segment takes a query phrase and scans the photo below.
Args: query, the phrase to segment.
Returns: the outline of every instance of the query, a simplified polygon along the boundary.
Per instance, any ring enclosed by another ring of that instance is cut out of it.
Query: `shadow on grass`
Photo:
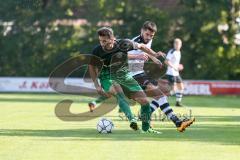
[[[198,120],[196,121],[203,122],[240,122],[240,116],[193,116]],[[163,117],[155,116],[157,117],[152,117],[152,119],[151,120],[158,123],[170,122],[172,121],[167,118],[168,117]],[[127,119],[126,117],[112,116],[106,116],[105,117],[114,119],[115,117],[114,121],[126,121],[127,123]],[[181,118],[183,118],[182,116]]]
[[[67,141],[103,141],[107,140],[114,141],[140,141],[138,140],[150,141],[195,141],[199,142],[218,143],[226,145],[240,145],[240,139],[239,135],[240,131],[240,125],[218,125],[220,126],[212,125],[195,125],[190,128],[188,128],[186,132],[182,133],[178,133],[173,127],[169,127],[161,128],[162,134],[158,135],[152,134],[141,134],[137,132],[129,130],[116,130],[111,134],[101,134],[97,133],[95,129],[86,128],[82,129],[77,129],[55,130],[35,130],[13,129],[0,129],[0,136],[6,136],[29,137],[38,137],[45,140],[44,138],[48,138],[47,140],[60,141],[62,140]]]

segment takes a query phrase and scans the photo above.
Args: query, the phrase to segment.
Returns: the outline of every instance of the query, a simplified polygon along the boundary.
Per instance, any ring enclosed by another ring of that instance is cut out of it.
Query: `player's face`
[[[114,47],[115,39],[114,37],[103,36],[99,36],[99,40],[100,44],[104,50],[110,50]]]
[[[182,42],[180,41],[176,41],[175,40],[174,45],[175,50],[179,50],[178,51],[180,50],[182,46]]]
[[[144,43],[148,43],[151,39],[152,40],[155,34],[155,32],[153,32],[147,29],[147,30],[142,29],[141,31],[141,35],[144,41]]]

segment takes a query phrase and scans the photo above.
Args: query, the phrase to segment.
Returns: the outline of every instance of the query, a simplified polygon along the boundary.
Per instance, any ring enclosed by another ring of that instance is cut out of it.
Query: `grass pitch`
[[[181,108],[172,107],[176,113],[195,116],[197,121],[183,133],[178,133],[172,123],[168,121],[160,121],[165,118],[160,118],[157,112],[153,122],[154,128],[164,132],[160,135],[150,135],[140,134],[131,130],[128,122],[118,117],[117,108],[104,116],[112,120],[115,126],[114,130],[112,134],[99,134],[96,130],[96,124],[100,117],[84,122],[69,122],[63,121],[57,118],[54,111],[56,105],[60,100],[73,98],[74,102],[71,108],[71,112],[76,113],[80,113],[88,110],[87,101],[94,99],[86,96],[71,96],[51,94],[0,94],[0,160],[41,160],[45,159],[58,160],[91,160],[102,159],[107,160],[120,160],[124,159],[135,160],[145,159],[152,160],[213,160],[226,159],[237,160],[240,156],[240,97],[222,97],[184,96],[183,103],[189,107]],[[136,115],[138,111],[139,106],[132,107]],[[175,104],[173,96],[170,100],[171,104]]]

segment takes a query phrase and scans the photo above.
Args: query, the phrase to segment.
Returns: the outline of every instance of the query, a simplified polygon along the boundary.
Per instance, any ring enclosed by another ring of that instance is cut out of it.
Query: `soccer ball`
[[[114,127],[113,123],[109,120],[105,118],[103,118],[99,120],[97,124],[97,131],[100,133],[112,133],[112,131]]]

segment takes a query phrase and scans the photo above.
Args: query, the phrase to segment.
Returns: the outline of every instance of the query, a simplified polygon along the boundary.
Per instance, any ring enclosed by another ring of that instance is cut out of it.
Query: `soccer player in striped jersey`
[[[147,59],[148,56],[151,59],[147,54],[140,50],[133,50],[128,52],[128,63],[130,72],[133,77],[140,85],[148,96],[150,96],[154,98],[151,103],[151,107],[152,113],[158,108],[160,108],[163,113],[176,125],[177,129],[179,132],[183,132],[186,128],[192,124],[195,119],[188,119],[183,121],[179,119],[173,111],[168,102],[167,98],[159,88],[158,86],[158,82],[147,75],[145,74],[144,69],[144,63]],[[145,44],[147,47],[151,48],[152,40],[154,36],[157,31],[157,27],[155,23],[150,21],[146,21],[143,25],[141,29],[141,34],[132,40],[136,42]],[[166,56],[163,53],[162,56]]]
[[[172,86],[172,90],[173,90],[176,96],[176,106],[180,107],[184,106],[181,103],[181,99],[182,101],[184,87],[182,79],[179,73],[179,71],[183,70],[183,66],[184,65],[180,64],[181,56],[181,52],[180,50],[182,46],[182,42],[181,39],[177,38],[175,39],[173,44],[174,48],[168,51],[167,56],[165,62],[168,66],[166,73],[167,78],[170,86]]]

